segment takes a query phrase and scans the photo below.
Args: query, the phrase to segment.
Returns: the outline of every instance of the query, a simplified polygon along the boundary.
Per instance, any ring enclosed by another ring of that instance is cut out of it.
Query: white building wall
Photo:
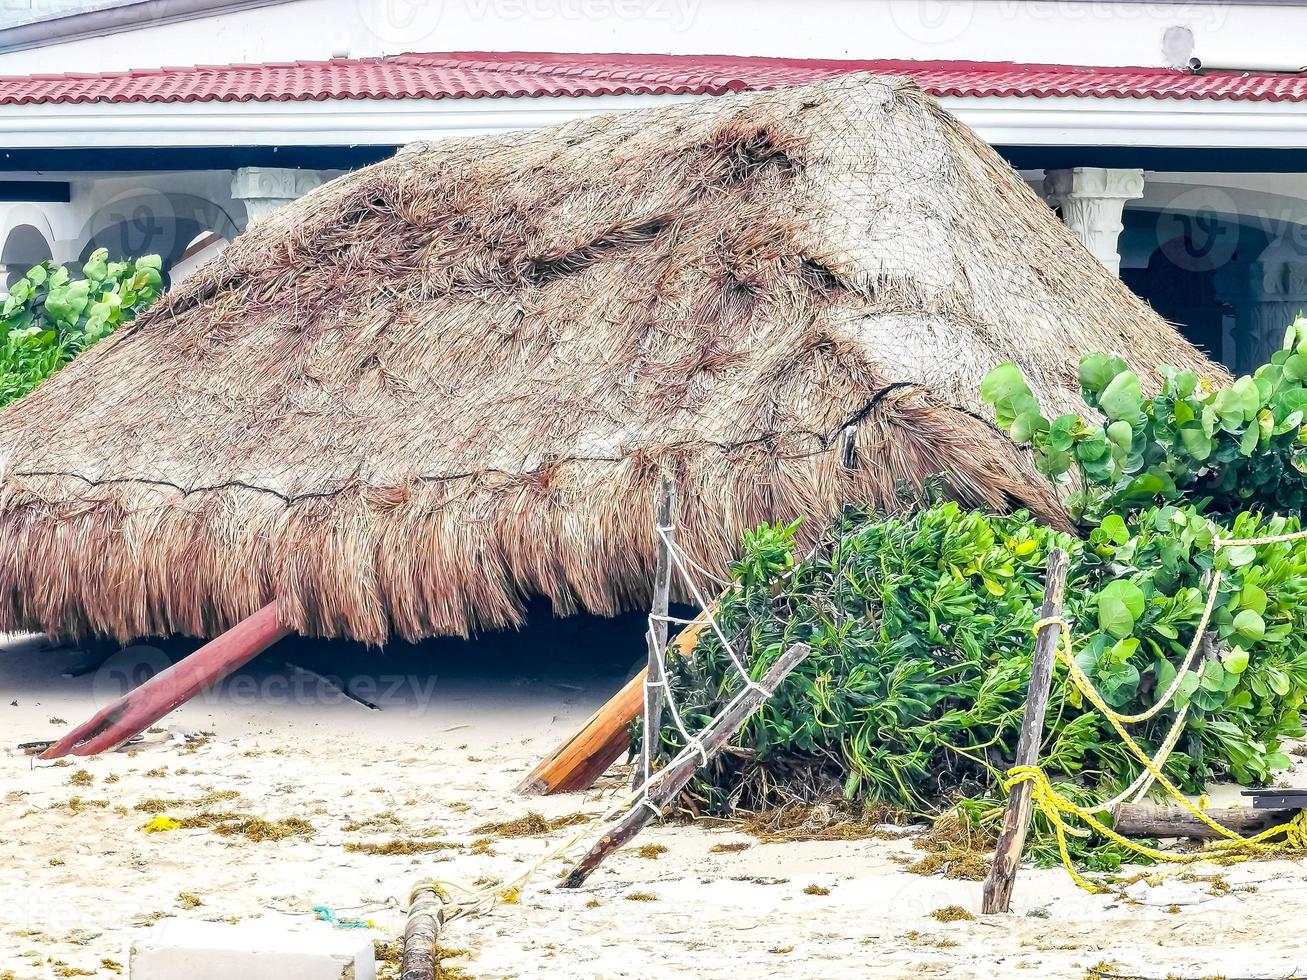
[[[1106,0],[683,0],[296,0],[284,4],[115,34],[111,40],[86,39],[0,55],[0,72],[10,74],[114,70],[175,65],[322,59],[334,56],[365,57],[414,51],[534,51],[733,54],[815,58],[909,58],[1112,65],[1166,65],[1162,39],[1170,27],[1190,30],[1195,53],[1209,64],[1299,65],[1306,61],[1300,39],[1307,35],[1307,6],[1232,2],[1110,2]]]
[[[56,264],[77,263],[95,236],[121,228],[113,240],[125,240],[129,254],[167,253],[176,246],[185,247],[188,242],[175,241],[178,218],[186,229],[196,225],[229,241],[245,225],[245,206],[231,198],[231,171],[199,171],[179,173],[103,174],[59,175],[70,178],[71,190],[69,203],[0,203],[0,251],[18,226],[31,225],[46,241]]]

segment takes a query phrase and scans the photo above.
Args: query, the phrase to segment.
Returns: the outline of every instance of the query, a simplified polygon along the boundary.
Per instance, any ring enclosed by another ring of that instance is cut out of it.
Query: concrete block
[[[375,980],[375,960],[372,942],[364,931],[322,930],[292,933],[272,922],[260,921],[233,925],[194,921],[166,921],[132,943],[130,958],[130,980],[325,980]]]

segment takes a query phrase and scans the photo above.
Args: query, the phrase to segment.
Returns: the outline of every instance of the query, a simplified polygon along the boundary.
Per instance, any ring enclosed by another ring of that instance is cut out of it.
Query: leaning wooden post
[[[646,798],[633,804],[624,816],[596,842],[566,877],[562,887],[578,888],[606,857],[629,841],[660,811],[676,797],[702,762],[698,752],[686,752],[656,774],[646,791]],[[809,654],[809,646],[799,643],[787,649],[761,680],[736,697],[730,707],[704,729],[699,738],[705,756],[711,758],[734,736],[747,720],[776,690],[787,676]]]
[[[415,890],[412,896],[403,941],[401,964],[401,980],[433,980],[437,961],[436,950],[440,929],[444,921],[444,905],[434,887],[423,887]]]
[[[76,727],[42,754],[41,759],[53,759],[68,755],[87,756],[107,751],[142,731],[207,687],[225,678],[273,644],[293,632],[280,623],[276,601],[263,607],[227,631],[102,709],[86,722]]]
[[[656,519],[658,546],[652,602],[647,631],[648,661],[644,684],[644,719],[639,763],[634,774],[633,785],[638,787],[651,776],[659,739],[665,694],[664,656],[667,644],[671,562],[670,547],[675,534],[675,483],[665,473],[661,481],[661,490]]]
[[[541,760],[515,789],[520,794],[534,796],[586,791],[620,757],[630,749],[629,725],[642,712],[645,670],[642,670],[593,713],[577,731]]]
[[[643,669],[616,694],[596,710],[577,731],[541,760],[516,788],[518,793],[534,796],[587,790],[630,746],[628,727],[642,712],[644,682],[647,670]],[[671,641],[672,651],[687,656],[707,623],[705,613],[701,614]]]
[[[1013,787],[1009,797],[1002,830],[998,840],[994,863],[983,887],[982,913],[1005,912],[1009,910],[1011,893],[1032,814],[1032,785],[1026,781]],[[1028,695],[1018,742],[1015,766],[1037,765],[1060,628],[1057,624],[1048,624],[1039,629],[1032,657]],[[1053,549],[1049,554],[1046,569],[1044,598],[1040,613],[1041,621],[1060,615],[1068,566],[1068,555],[1060,549]]]

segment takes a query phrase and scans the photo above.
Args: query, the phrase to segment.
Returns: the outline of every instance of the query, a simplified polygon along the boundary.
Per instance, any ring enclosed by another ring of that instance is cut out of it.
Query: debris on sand
[[[394,838],[384,842],[346,842],[343,846],[346,852],[374,855],[409,855],[455,849],[461,847],[457,843],[434,839],[416,839]]]
[[[931,917],[941,922],[974,921],[975,917],[971,912],[959,905],[950,905],[935,910],[930,913]]]
[[[913,846],[926,853],[924,857],[905,867],[906,872],[930,877],[941,872],[946,879],[979,881],[985,879],[993,862],[992,854],[995,842],[993,835],[975,827],[964,817],[953,811],[939,818],[928,832],[914,839]]]
[[[753,814],[742,825],[740,829],[766,843],[813,841],[849,841],[871,839],[897,840],[903,835],[890,826],[903,822],[901,813],[891,807],[875,805],[862,808],[840,803],[811,805],[793,804]]]
[[[494,835],[505,838],[516,838],[543,835],[567,827],[588,823],[592,818],[584,813],[575,813],[555,818],[546,818],[532,810],[523,817],[499,823],[489,822],[474,828],[471,833],[478,835]]]

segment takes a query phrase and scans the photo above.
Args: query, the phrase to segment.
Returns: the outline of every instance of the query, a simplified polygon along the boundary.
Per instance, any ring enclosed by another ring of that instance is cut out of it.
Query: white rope
[[[723,579],[705,568],[696,562],[682,549],[682,555],[685,561],[688,565],[707,579],[724,588],[728,588],[736,584],[731,580]]]
[[[684,562],[707,579],[725,588],[734,585],[733,581],[722,578],[700,565],[675,543],[675,539],[669,536],[677,529],[674,525],[670,526],[655,524],[656,531],[661,539],[671,548],[676,548],[680,552]]]
[[[666,676],[666,643],[660,644],[656,640],[651,645],[660,668],[661,679],[652,681],[645,675],[644,688],[662,688],[665,694],[665,706],[684,742],[683,746],[658,773],[646,774],[641,783],[590,820],[559,844],[549,848],[533,863],[506,885],[497,885],[473,890],[454,882],[429,879],[421,881],[410,894],[409,906],[420,889],[431,888],[448,907],[445,922],[491,907],[506,896],[517,892],[550,860],[564,856],[589,835],[594,827],[607,823],[623,811],[635,806],[645,806],[659,819],[663,812],[649,797],[650,788],[663,773],[694,755],[698,757],[699,765],[706,765],[710,759],[701,737],[689,733]],[[699,619],[693,620],[650,614],[649,620],[691,625],[706,621],[726,650],[745,685],[700,729],[707,732],[737,709],[750,690],[758,692],[765,701],[774,693],[753,680],[719,625],[709,603],[690,574],[687,564],[706,576],[728,587],[734,584],[715,577],[687,558],[670,537],[673,527],[656,524],[656,528],[681,576],[703,612]],[[467,896],[457,900],[449,898],[450,889]],[[645,740],[658,736],[646,730]],[[652,628],[649,635],[657,638]]]
[[[701,618],[689,619],[667,615],[650,613],[648,619],[653,621],[679,625],[695,625],[701,623]]]
[[[454,882],[429,879],[421,881],[410,894],[409,906],[420,889],[432,889],[447,907],[446,921],[487,909],[515,894],[531,880],[548,861],[565,856],[589,835],[596,826],[606,824],[628,808],[640,806],[648,808],[656,818],[662,818],[662,810],[650,797],[650,788],[662,774],[696,755],[700,766],[711,761],[701,736],[690,735],[666,675],[666,643],[657,642],[657,633],[650,628],[651,649],[659,667],[660,679],[651,681],[647,673],[644,683],[647,707],[649,688],[663,688],[664,704],[683,740],[683,746],[660,771],[645,774],[640,784],[581,826],[565,840],[547,850],[508,884],[471,889]],[[656,529],[685,584],[702,610],[700,618],[689,620],[650,613],[649,624],[663,622],[693,625],[706,621],[727,652],[744,684],[701,729],[701,733],[714,728],[729,714],[737,710],[750,691],[759,693],[765,702],[774,693],[753,680],[718,623],[711,606],[695,582],[687,565],[728,587],[734,584],[716,578],[688,558],[670,536],[674,528],[656,523]],[[656,738],[658,733],[648,731],[646,724],[645,739]],[[466,896],[455,900],[448,895],[451,890]]]
[[[673,723],[682,737],[686,748],[692,749],[698,754],[702,765],[706,765],[708,761],[708,756],[700,738],[690,734],[675,700],[670,687],[666,682],[665,675],[662,684],[665,691],[665,706],[673,719]],[[657,732],[645,732],[645,738],[657,738]]]
[[[655,653],[659,669],[660,679],[656,681],[650,680],[648,671],[645,677],[644,686],[646,690],[650,688],[661,688],[664,693],[664,708],[671,716],[674,725],[681,735],[686,747],[691,749],[699,755],[701,765],[706,765],[709,760],[701,740],[689,733],[666,677],[665,645],[660,647],[655,644]],[[657,732],[647,731],[643,734],[646,739],[657,738]],[[649,703],[646,695],[645,704]]]
[[[692,621],[653,613],[649,615],[651,645],[657,662],[660,679],[652,682],[646,672],[645,688],[661,688],[664,693],[664,706],[683,741],[684,749],[696,753],[702,765],[708,765],[709,756],[700,738],[691,734],[666,676],[666,644],[657,643],[657,635],[651,626],[656,622],[675,622],[685,625],[701,624],[705,620],[724,646],[744,685],[731,702],[751,689],[767,699],[771,693],[754,681],[717,622],[710,604],[699,588],[690,572],[691,567],[712,579],[720,581],[688,558],[672,536],[675,528],[655,523],[656,530],[683,581],[702,610],[701,616]],[[656,738],[657,732],[646,730],[644,736],[645,740]],[[649,783],[646,779],[645,800]]]
[[[749,672],[737,655],[732,645],[718,625],[710,604],[690,575],[682,559],[680,550],[668,536],[660,533],[668,548],[668,552],[695,600],[703,611],[703,615],[725,649],[734,665],[744,681],[747,689],[754,690],[766,696],[767,692],[752,679]]]

